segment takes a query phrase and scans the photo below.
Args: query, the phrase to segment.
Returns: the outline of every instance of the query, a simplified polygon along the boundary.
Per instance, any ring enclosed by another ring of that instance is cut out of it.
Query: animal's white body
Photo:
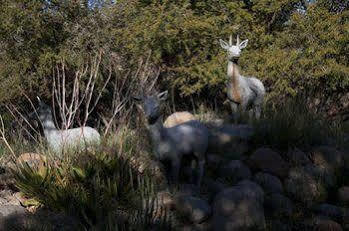
[[[100,144],[100,135],[97,130],[90,127],[83,127],[75,128],[64,130],[58,130],[55,125],[53,121],[52,114],[50,107],[40,102],[40,107],[38,111],[39,118],[42,124],[44,132],[45,137],[48,143],[48,146],[55,152],[59,153],[66,149],[73,148],[83,148],[89,144]]]
[[[250,117],[253,112],[256,118],[259,119],[261,112],[261,108],[264,98],[265,93],[265,89],[263,83],[258,79],[254,77],[245,77],[240,75],[237,64],[235,62],[240,56],[241,50],[247,46],[248,40],[246,40],[240,43],[238,36],[236,45],[232,45],[232,37],[230,37],[229,44],[222,40],[220,40],[221,47],[227,51],[228,60],[227,73],[228,80],[227,89],[227,95],[231,105],[232,110],[235,117],[238,112],[238,107],[239,105],[243,113],[247,109],[252,108],[253,111],[250,112]]]
[[[177,182],[180,168],[181,160],[184,155],[193,155],[196,161],[198,170],[198,177],[196,181],[196,185],[200,185],[204,170],[205,158],[208,143],[209,131],[203,124],[196,120],[187,121],[187,122],[179,124],[173,127],[167,128],[163,126],[162,118],[159,107],[159,101],[167,99],[167,91],[156,96],[152,96],[140,99],[143,103],[143,109],[148,121],[147,126],[149,130],[152,142],[153,148],[157,158],[162,161],[169,161],[171,165],[171,174],[170,176],[174,182]]]

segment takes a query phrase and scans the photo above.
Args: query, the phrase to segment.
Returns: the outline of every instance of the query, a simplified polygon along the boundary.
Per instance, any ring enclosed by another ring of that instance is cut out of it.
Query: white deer
[[[141,104],[138,104],[144,113],[147,121],[146,125],[150,133],[153,147],[157,159],[161,161],[169,161],[171,169],[170,174],[167,174],[169,183],[177,183],[180,168],[181,160],[184,155],[192,155],[196,161],[196,165],[198,169],[197,179],[193,182],[200,186],[201,181],[204,171],[206,152],[208,145],[208,140],[209,132],[207,128],[197,120],[193,120],[171,127],[167,128],[163,126],[161,106],[161,102],[167,99],[168,93],[169,92],[165,91],[161,93],[144,96],[132,97]],[[192,173],[191,177],[191,181],[194,181]]]
[[[234,115],[235,121],[237,121],[238,107],[239,105],[242,112],[245,112],[249,108],[249,117],[251,118],[253,113],[258,120],[260,117],[262,104],[264,99],[265,93],[265,89],[263,83],[255,77],[245,77],[239,74],[239,69],[237,63],[240,56],[241,50],[246,47],[248,43],[248,38],[240,43],[239,36],[237,36],[237,40],[236,45],[233,45],[232,36],[230,36],[229,43],[225,42],[224,40],[220,39],[220,43],[221,47],[227,51],[228,64],[227,69],[228,84],[227,85],[227,96],[231,106]]]
[[[92,144],[100,144],[100,135],[97,130],[90,127],[82,127],[63,130],[57,129],[54,123],[52,115],[52,111],[50,107],[41,101],[38,96],[39,104],[39,108],[37,109],[37,113],[40,121],[43,127],[45,137],[48,143],[48,145],[54,152],[59,153],[69,148],[83,148],[87,146],[85,145]]]

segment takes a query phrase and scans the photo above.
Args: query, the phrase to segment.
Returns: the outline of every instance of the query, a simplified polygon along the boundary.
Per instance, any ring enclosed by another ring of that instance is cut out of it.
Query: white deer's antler
[[[239,35],[237,35],[237,39],[236,46],[239,46],[240,42]]]
[[[232,35],[230,35],[229,40],[229,46],[232,46],[233,44]]]

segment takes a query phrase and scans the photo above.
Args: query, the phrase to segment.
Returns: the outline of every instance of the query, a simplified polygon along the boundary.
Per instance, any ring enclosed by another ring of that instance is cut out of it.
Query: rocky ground
[[[349,230],[349,150],[338,150],[330,146],[322,146],[314,147],[306,152],[296,148],[282,153],[267,147],[251,148],[249,140],[253,132],[252,128],[246,125],[221,125],[213,129],[209,152],[207,158],[206,172],[200,189],[194,185],[187,184],[183,180],[177,190],[165,190],[158,193],[160,207],[167,208],[175,218],[176,230],[209,231],[274,230]],[[25,230],[13,227],[37,227],[30,230],[74,230],[75,223],[73,219],[38,208],[36,204],[25,198],[16,189],[11,178],[5,169],[0,176],[0,230]],[[18,161],[39,165],[41,159],[34,155],[28,154],[20,157]],[[187,178],[183,173],[182,178]]]

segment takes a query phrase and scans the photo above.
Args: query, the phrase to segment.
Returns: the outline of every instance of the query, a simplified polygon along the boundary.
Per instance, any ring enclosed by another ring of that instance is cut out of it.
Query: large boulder
[[[27,212],[25,208],[19,205],[12,205],[6,204],[8,205],[0,205],[0,230],[16,230],[14,229],[24,225],[26,221],[28,213]]]
[[[229,179],[229,182],[230,180],[232,184],[236,184],[238,182],[242,180],[249,179],[252,177],[251,171],[250,170],[242,161],[238,160],[231,160],[229,163],[220,168],[219,172],[219,176],[222,178]]]
[[[319,180],[311,174],[310,174],[306,167],[297,167],[290,170],[289,175],[285,182],[285,191],[294,198],[299,201],[303,202],[306,206],[310,206],[318,202],[322,202],[326,200],[327,196],[327,191],[325,186],[323,182]]]
[[[181,111],[183,112],[176,112],[167,117],[167,118],[164,123],[164,127],[170,128],[168,127],[173,127],[180,124],[193,120],[196,120],[195,116],[189,112],[185,111]]]
[[[265,229],[265,219],[263,206],[264,196],[263,190],[255,183],[247,180],[241,182],[235,186],[225,189],[217,195],[213,203],[212,231],[237,231],[251,229],[249,228]]]
[[[254,181],[260,185],[263,189],[265,193],[282,193],[283,191],[283,186],[279,178],[270,174],[261,172],[258,172],[254,177]]]
[[[276,152],[268,148],[261,148],[259,149],[258,149],[252,154],[248,160],[248,165],[253,169],[259,170],[270,173],[279,177],[283,180],[288,174],[289,168],[289,164]]]

